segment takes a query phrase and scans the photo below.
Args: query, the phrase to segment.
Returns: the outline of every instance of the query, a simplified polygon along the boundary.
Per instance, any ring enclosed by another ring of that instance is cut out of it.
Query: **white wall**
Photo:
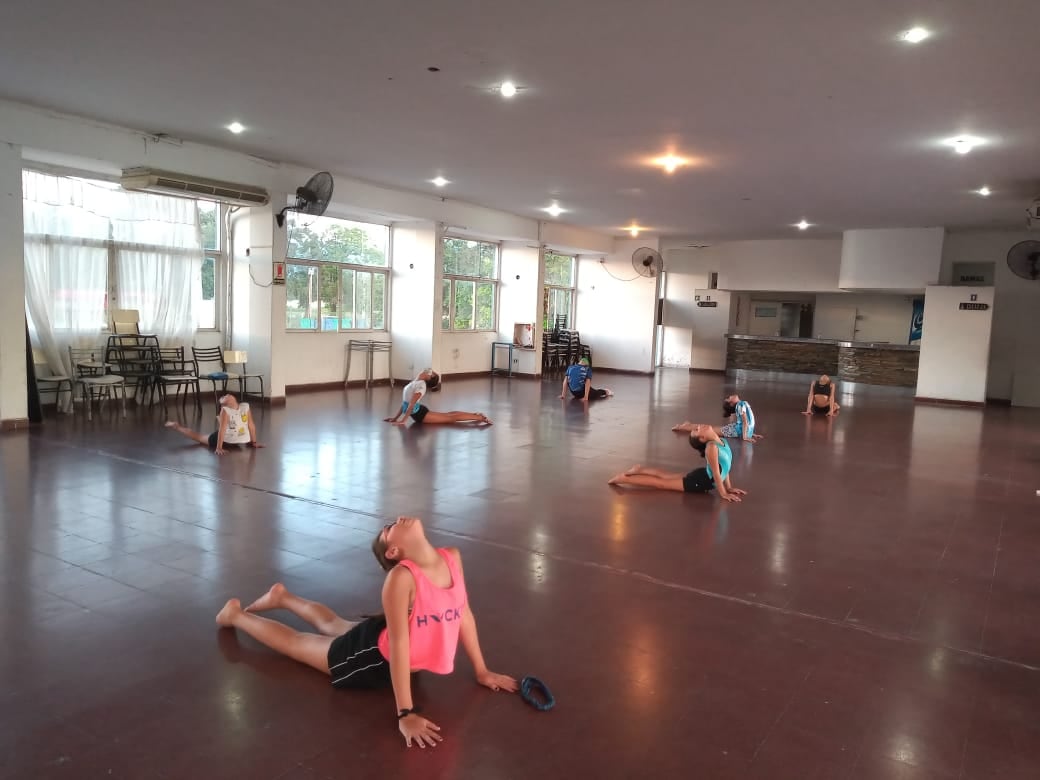
[[[666,269],[661,358],[663,366],[689,368],[691,364],[691,349],[696,311],[695,300],[698,289],[707,287],[708,274],[698,265],[699,258],[690,251],[673,250],[664,254]]]
[[[777,291],[818,292],[837,291],[842,242],[838,239],[794,239],[726,242],[703,250],[706,262],[714,262],[718,267],[720,288],[733,291]]]
[[[1039,361],[1035,335],[1040,332],[1040,283],[1020,278],[1009,270],[1006,261],[1007,251],[1019,241],[1040,239],[1040,233],[1024,231],[980,231],[948,234],[943,247],[942,278],[944,284],[951,283],[953,264],[969,262],[990,262],[994,264],[994,287],[995,293],[987,393],[988,397],[1010,400],[1016,405],[1040,406],[1040,376],[1036,375]],[[924,329],[930,327],[926,319]]]
[[[843,234],[840,265],[839,286],[844,289],[914,291],[939,282],[944,231],[942,227],[924,228],[849,230]]]
[[[818,338],[831,339],[847,338],[842,334],[828,332],[825,323],[831,321],[830,313],[853,307],[857,311],[855,341],[886,342],[897,344],[908,344],[913,296],[899,295],[841,293],[835,294],[821,294],[816,296],[813,335]]]
[[[0,288],[0,420],[26,420],[28,412],[26,383],[24,250],[22,200],[22,163],[21,150],[16,146],[0,143],[0,272],[4,281]]]
[[[512,342],[514,325],[518,323],[530,323],[535,325],[532,334],[538,359],[534,362],[533,366],[540,366],[541,341],[539,331],[541,300],[540,270],[541,254],[537,247],[521,243],[503,243],[501,251],[497,341]],[[501,350],[498,365],[505,359],[505,350]],[[526,373],[539,373],[527,365]]]
[[[603,258],[579,256],[577,284],[576,325],[583,341],[592,346],[595,366],[645,372],[654,371],[653,338],[655,325],[657,278],[638,277],[632,267],[631,255],[637,249],[646,245],[656,249],[656,240],[646,239],[618,240],[612,253]]]
[[[925,294],[924,325],[921,344],[916,396],[925,398],[984,403],[986,398],[987,374],[995,289],[984,287],[963,287],[929,286]],[[987,311],[966,311],[958,309],[961,302],[971,302],[971,295],[976,295],[976,303],[990,305]]]

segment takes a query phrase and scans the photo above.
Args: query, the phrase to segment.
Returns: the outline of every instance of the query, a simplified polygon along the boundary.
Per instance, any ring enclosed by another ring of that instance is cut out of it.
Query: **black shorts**
[[[585,392],[584,387],[576,390],[570,389],[571,394],[575,398],[584,398]]]
[[[391,684],[389,663],[384,659],[378,647],[379,636],[387,624],[384,617],[370,617],[357,624],[345,634],[333,640],[329,648],[328,657],[331,684],[336,688],[383,688]]]
[[[215,431],[209,435],[208,440],[208,446],[211,451],[215,451],[217,447],[218,436],[218,432]]]
[[[816,404],[812,404],[811,410],[813,414],[828,414],[830,411],[830,405],[818,406]]]
[[[705,467],[701,467],[686,474],[682,479],[684,492],[689,493],[702,493],[711,491],[715,487],[712,479],[708,471]]]
[[[415,423],[421,423],[430,410],[425,406],[420,404],[417,410],[410,415],[412,419]]]

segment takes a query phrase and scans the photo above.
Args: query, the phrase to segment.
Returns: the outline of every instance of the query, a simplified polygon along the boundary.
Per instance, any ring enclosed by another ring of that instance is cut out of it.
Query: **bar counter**
[[[828,374],[838,379],[868,384],[898,387],[916,387],[919,355],[919,347],[915,345],[869,342],[857,342],[819,339],[727,334],[727,370],[756,370],[802,374]]]

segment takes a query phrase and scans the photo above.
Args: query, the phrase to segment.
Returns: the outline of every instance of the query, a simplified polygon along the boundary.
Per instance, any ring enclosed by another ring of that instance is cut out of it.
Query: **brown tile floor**
[[[683,418],[718,421],[725,380],[673,371],[651,378],[609,376],[619,396],[591,406],[556,400],[558,384],[504,379],[449,382],[432,407],[486,410],[498,423],[491,429],[392,429],[381,422],[401,388],[292,396],[288,408],[259,413],[259,430],[269,449],[218,458],[162,429],[158,409],[55,420],[30,433],[1,436],[0,776],[7,778],[594,778],[1035,778],[1040,775],[1040,566],[1040,412],[915,407],[908,398],[876,390],[849,396],[837,421],[802,418],[803,385],[755,382],[742,386],[769,437],[756,446],[736,444],[735,484],[751,490],[744,504],[730,506],[706,497],[617,491],[604,481],[632,461],[686,469],[699,459],[668,427]],[[559,706],[547,715],[473,685],[463,656],[453,677],[422,676],[419,697],[443,729],[445,742],[434,751],[406,750],[395,728],[391,694],[334,692],[322,676],[213,625],[213,615],[228,596],[254,597],[276,579],[349,615],[377,608],[381,577],[367,546],[383,517],[414,513],[426,518],[435,542],[461,547],[486,655],[497,670],[541,676],[551,685]]]

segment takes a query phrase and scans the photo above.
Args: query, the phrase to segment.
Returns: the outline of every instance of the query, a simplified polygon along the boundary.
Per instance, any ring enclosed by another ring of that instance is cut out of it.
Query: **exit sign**
[[[989,309],[989,303],[964,302],[959,303],[959,310],[981,311],[985,311]]]

